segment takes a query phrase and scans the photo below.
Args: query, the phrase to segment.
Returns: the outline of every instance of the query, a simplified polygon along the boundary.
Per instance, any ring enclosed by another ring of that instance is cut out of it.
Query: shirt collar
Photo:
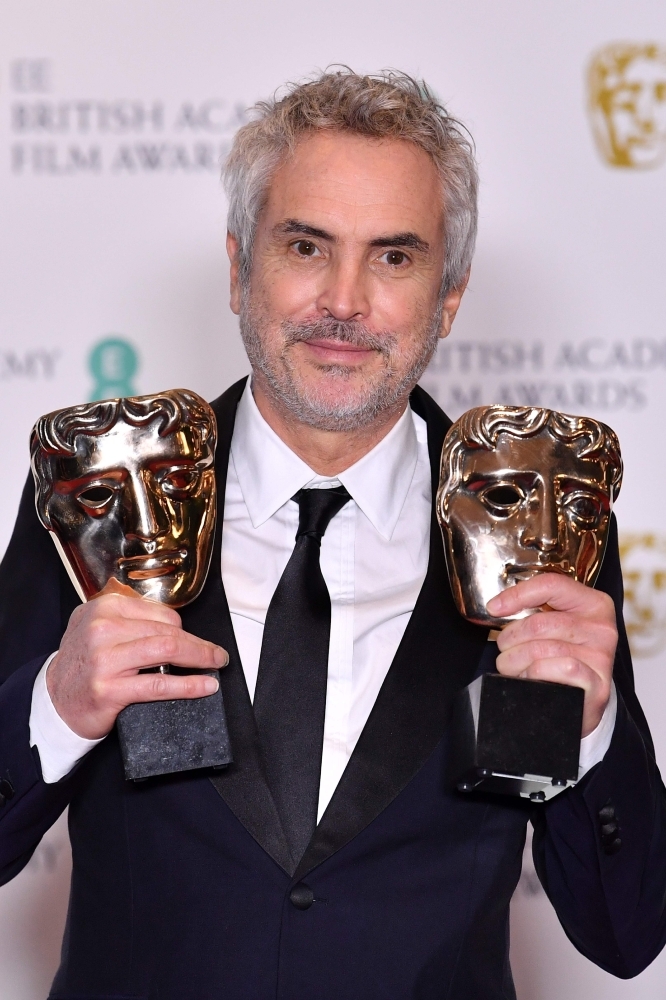
[[[300,489],[307,486],[322,488],[342,484],[378,532],[387,540],[392,536],[414,475],[418,456],[418,446],[411,409],[407,408],[390,432],[366,455],[336,478],[319,476],[285,444],[262,417],[254,400],[249,379],[238,406],[231,446],[231,453],[239,483],[254,528],[265,522]]]

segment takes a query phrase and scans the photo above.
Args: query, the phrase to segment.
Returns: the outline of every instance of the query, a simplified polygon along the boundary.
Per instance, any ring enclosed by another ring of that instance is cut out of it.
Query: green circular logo
[[[139,360],[137,352],[131,343],[119,337],[113,336],[104,339],[95,345],[89,356],[88,365],[94,380],[91,401],[135,395],[136,391],[132,380],[138,368]]]

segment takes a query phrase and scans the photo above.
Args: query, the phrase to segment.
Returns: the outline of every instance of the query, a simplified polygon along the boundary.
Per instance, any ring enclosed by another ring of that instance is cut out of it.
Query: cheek
[[[88,522],[95,520],[84,513],[76,502],[67,500],[61,497],[54,496],[49,504],[48,511],[53,527],[64,535],[73,535],[81,533],[86,527]]]
[[[297,319],[310,315],[315,307],[320,291],[321,279],[316,273],[295,269],[284,262],[280,262],[258,269],[252,278],[251,295],[253,302],[258,303],[261,313],[268,321],[275,320],[277,326],[282,319]]]
[[[423,334],[436,307],[436,296],[432,297],[418,283],[407,280],[392,282],[379,282],[372,299],[372,316],[373,326],[378,329],[388,329],[394,331],[399,337],[398,344],[404,348],[423,341]]]
[[[580,534],[572,532],[569,547],[573,550],[572,554],[576,567],[576,576],[582,582],[587,582],[590,573],[594,568],[601,549],[601,542],[594,532],[588,531]]]
[[[181,544],[188,549],[189,559],[196,559],[197,550],[205,546],[212,537],[215,514],[210,502],[202,496],[180,505],[179,517],[172,522],[173,537],[178,539]]]

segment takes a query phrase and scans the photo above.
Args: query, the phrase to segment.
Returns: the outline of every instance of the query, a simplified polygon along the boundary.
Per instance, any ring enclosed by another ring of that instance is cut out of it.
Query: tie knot
[[[329,489],[301,489],[292,499],[299,504],[299,526],[296,538],[306,535],[322,538],[332,518],[352,498],[343,486]]]

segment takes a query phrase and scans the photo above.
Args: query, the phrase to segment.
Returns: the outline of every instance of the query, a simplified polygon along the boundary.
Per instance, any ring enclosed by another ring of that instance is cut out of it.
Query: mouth
[[[340,363],[353,364],[376,354],[375,349],[368,347],[334,339],[320,338],[300,341],[314,356],[317,360],[327,363]]]
[[[130,580],[143,580],[170,575],[180,569],[187,556],[187,551],[183,549],[177,551],[160,553],[151,555],[127,557],[119,559],[118,567]]]

